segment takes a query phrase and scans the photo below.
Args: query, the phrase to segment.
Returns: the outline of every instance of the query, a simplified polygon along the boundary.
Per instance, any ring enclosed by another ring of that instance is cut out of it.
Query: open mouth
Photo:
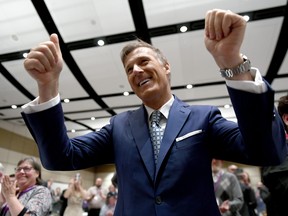
[[[150,81],[150,79],[146,79],[142,81],[137,85],[140,87],[144,85],[145,84]]]

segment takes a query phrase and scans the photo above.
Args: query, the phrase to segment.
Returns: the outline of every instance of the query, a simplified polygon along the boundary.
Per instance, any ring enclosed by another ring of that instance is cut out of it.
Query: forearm
[[[83,199],[87,200],[89,197],[89,195],[87,191],[81,187],[80,186],[80,191],[81,195],[83,198]]]
[[[232,212],[235,212],[240,210],[243,204],[243,198],[241,197],[237,197],[232,200],[230,201],[229,199],[229,204],[230,208],[228,209]]]
[[[63,195],[64,197],[64,198],[68,199],[70,196],[72,192],[72,188],[69,186],[66,191],[65,191]]]
[[[57,79],[54,81],[52,81],[46,84],[47,83],[42,84],[38,82],[38,86],[39,100],[39,104],[44,103],[51,100],[52,99],[56,97],[59,93],[58,88],[59,90],[59,80]]]
[[[2,192],[1,194],[1,189],[0,192],[0,206],[2,206],[5,202],[5,197],[4,199]],[[1,187],[0,186],[0,188],[1,188]]]
[[[11,216],[15,216],[19,215],[19,214],[23,209],[24,207],[22,203],[20,203],[20,201],[16,198],[18,197],[15,196],[8,198],[7,201],[6,201],[9,207],[9,211],[11,215]]]

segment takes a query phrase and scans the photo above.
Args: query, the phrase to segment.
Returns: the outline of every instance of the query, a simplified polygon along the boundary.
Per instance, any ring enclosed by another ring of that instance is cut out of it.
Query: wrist
[[[241,54],[242,59],[240,63],[236,66],[229,68],[230,67],[222,68],[221,67],[220,72],[221,76],[227,79],[244,80],[252,80],[252,76],[250,72],[251,68],[251,63],[249,59],[244,55]]]
[[[231,68],[233,68],[237,66],[243,62],[243,55],[240,53],[236,52],[234,52],[238,54],[234,55],[236,54],[228,54],[224,56],[214,56],[214,59],[216,63],[220,69]]]
[[[54,84],[54,82],[50,84],[38,84],[39,94],[39,104],[46,102],[54,98],[58,95],[59,91],[58,90],[59,85],[57,81]]]

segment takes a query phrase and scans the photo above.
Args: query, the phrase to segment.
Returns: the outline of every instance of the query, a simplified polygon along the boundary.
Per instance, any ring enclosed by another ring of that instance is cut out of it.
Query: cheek
[[[133,86],[131,85],[133,82],[133,76],[134,75],[130,74],[128,76],[127,74],[127,79],[130,85]]]

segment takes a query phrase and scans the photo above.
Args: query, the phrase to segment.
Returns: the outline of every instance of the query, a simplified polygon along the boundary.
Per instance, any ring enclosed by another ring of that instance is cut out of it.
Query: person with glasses
[[[17,216],[31,215],[44,216],[49,215],[50,207],[52,203],[52,198],[50,192],[48,188],[42,185],[41,174],[41,168],[40,164],[36,162],[34,158],[29,157],[20,160],[17,165],[15,169],[15,181],[11,181],[11,179],[8,175],[4,175],[2,183],[2,196],[4,200],[1,204],[0,212],[0,216],[10,216],[19,215]]]

